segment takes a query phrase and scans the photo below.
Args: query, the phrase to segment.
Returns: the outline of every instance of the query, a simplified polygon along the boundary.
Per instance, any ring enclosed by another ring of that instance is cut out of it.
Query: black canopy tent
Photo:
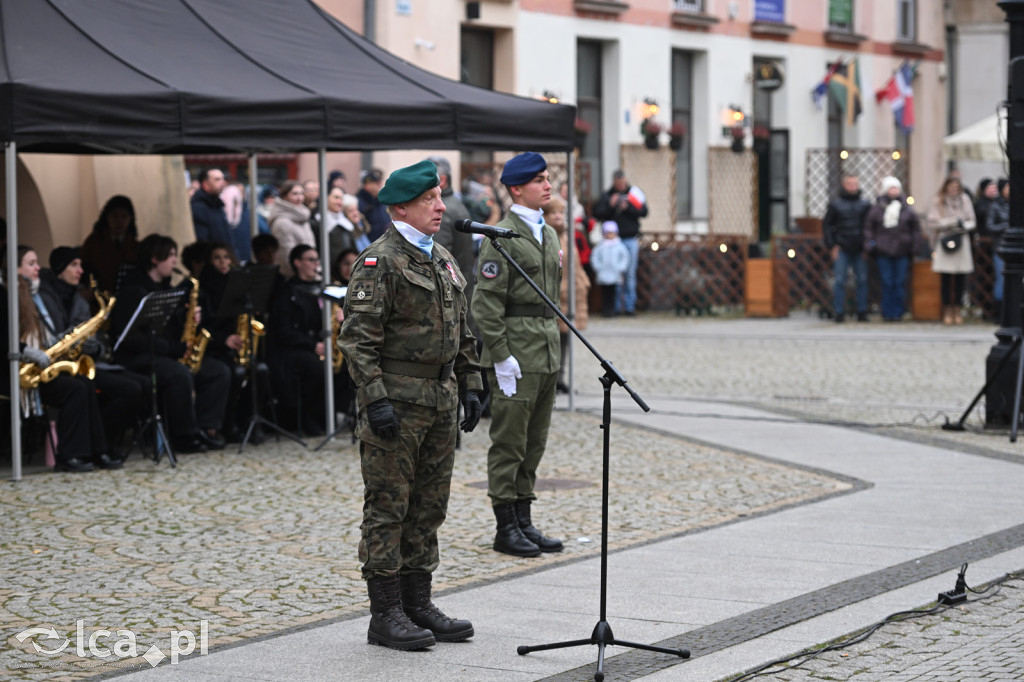
[[[0,0],[0,135],[6,146],[8,244],[18,244],[15,176],[17,153],[155,154],[319,151],[323,176],[325,152],[392,149],[531,150],[572,152],[575,108],[481,89],[429,73],[387,52],[342,24],[309,0]],[[11,359],[11,424],[18,425],[19,393],[16,359]],[[8,335],[11,349],[18,347],[16,288],[8,288],[11,325]],[[11,428],[14,480],[20,479],[20,432]],[[7,271],[16,271],[16,249],[8,249]]]

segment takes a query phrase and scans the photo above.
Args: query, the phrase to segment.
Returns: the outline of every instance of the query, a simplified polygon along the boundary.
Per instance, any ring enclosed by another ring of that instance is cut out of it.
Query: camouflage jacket
[[[486,239],[481,242],[477,266],[477,280],[473,295],[472,310],[475,321],[483,337],[484,345],[481,361],[484,366],[490,367],[512,355],[516,358],[523,372],[550,373],[558,370],[560,363],[560,343],[556,317],[537,293],[519,274],[513,271],[501,254],[496,251],[490,241]],[[511,211],[498,225],[519,233],[522,238],[503,240],[502,245],[530,278],[534,280],[552,301],[559,302],[563,257],[557,233],[548,224],[543,227],[543,245],[537,242],[530,227]]]
[[[363,251],[354,265],[344,307],[345,317],[337,346],[344,355],[357,389],[357,400],[361,406],[385,398],[445,409],[454,409],[458,403],[458,391],[481,390],[482,384],[474,337],[466,325],[467,303],[464,293],[466,281],[450,253],[436,242],[430,258],[409,242],[391,225],[386,233]],[[411,376],[416,371],[393,368],[396,362],[413,364],[422,371],[454,362],[454,370],[446,379]]]

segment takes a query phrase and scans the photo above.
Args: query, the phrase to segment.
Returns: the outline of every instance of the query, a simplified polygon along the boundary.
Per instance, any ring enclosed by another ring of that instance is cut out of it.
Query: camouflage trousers
[[[399,401],[391,401],[400,425],[398,438],[386,441],[373,434],[366,420],[364,410],[360,411],[357,435],[360,439],[361,468],[364,485],[364,503],[359,554],[364,579],[393,576],[401,572],[433,572],[439,564],[437,531],[446,517],[454,458],[457,411],[427,407]]]
[[[517,380],[517,392],[509,398],[499,390],[495,371],[491,367],[487,372],[487,379],[491,387],[491,425],[489,433],[492,442],[487,455],[488,477],[488,494],[493,505],[500,505],[522,500],[535,500],[534,487],[537,469],[545,451],[555,398],[557,373],[523,373],[523,377]]]

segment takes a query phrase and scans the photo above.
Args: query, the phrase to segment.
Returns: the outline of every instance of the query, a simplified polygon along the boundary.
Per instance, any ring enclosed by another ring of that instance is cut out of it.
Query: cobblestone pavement
[[[130,657],[106,662],[70,649],[49,659],[33,650],[33,640],[50,651],[75,632],[78,619],[86,636],[100,629],[134,631],[139,655],[155,644],[166,652],[171,630],[199,630],[201,620],[209,622],[209,647],[363,612],[367,599],[355,556],[361,513],[361,483],[355,445],[314,454],[290,443],[253,449],[242,455],[227,452],[183,457],[177,470],[135,458],[121,471],[79,475],[42,473],[5,486],[1,507],[9,525],[0,551],[0,615],[6,645],[0,651],[0,670],[7,679],[73,679],[144,663]],[[612,491],[612,547],[620,547],[847,490],[850,484],[819,474],[627,428],[617,428],[612,444],[623,456]],[[449,518],[442,530],[442,565],[434,580],[437,590],[469,584],[598,553],[600,541],[600,432],[593,416],[558,412],[555,418],[541,486],[550,489],[535,506],[534,519],[568,532],[567,551],[530,562],[491,552],[493,521],[485,492],[486,428],[467,436],[458,455]],[[15,636],[26,629],[53,625],[61,638],[18,641]]]
[[[35,652],[31,642],[54,648],[82,622],[86,635],[101,628],[132,631],[138,639],[137,653],[168,639],[172,630],[196,629],[207,620],[211,647],[363,613],[367,605],[354,551],[359,533],[361,487],[355,446],[345,443],[317,454],[283,442],[246,450],[183,457],[177,470],[135,458],[121,471],[76,475],[43,473],[3,485],[0,505],[6,524],[0,547],[0,677],[16,679],[79,679],[145,663],[136,658],[103,661],[67,650],[52,658]],[[984,359],[994,341],[991,327],[877,323],[837,325],[815,319],[759,320],[684,319],[644,314],[636,319],[593,321],[587,334],[644,398],[660,395],[749,404],[789,417],[842,422],[895,435],[1013,459],[1021,453],[1003,434],[982,431],[978,412],[964,433],[939,431],[937,413],[956,419],[984,381]],[[850,490],[849,483],[826,475],[618,425],[613,431],[612,547],[622,547]],[[493,522],[485,493],[486,420],[466,438],[457,457],[449,519],[442,529],[442,565],[435,577],[437,589],[469,585],[596,554],[599,549],[600,432],[595,414],[557,412],[541,475],[546,488],[533,513],[538,525],[563,531],[568,542],[564,554],[523,561],[491,552]],[[1020,656],[1019,600],[1020,584],[1006,584],[1000,597],[932,618],[890,626],[864,644],[881,650],[916,629],[934,636],[943,646],[921,645],[942,656],[958,629],[965,632],[973,614],[979,628],[1005,622],[1007,657]],[[575,381],[579,393],[599,394],[597,364],[577,345]],[[820,679],[845,679],[824,656],[805,669]],[[24,629],[53,625],[59,638],[16,639]],[[883,674],[870,667],[859,679],[897,679]],[[635,409],[630,400],[617,394],[614,409]]]
[[[768,669],[758,679],[771,679],[783,682],[797,682],[806,680],[911,682],[1020,680],[1024,666],[1024,573],[1016,579],[1005,583],[982,595],[971,594],[968,602],[937,613],[916,616],[885,625],[866,640],[820,653],[809,660],[805,657]],[[849,640],[845,638],[829,645],[840,645]]]

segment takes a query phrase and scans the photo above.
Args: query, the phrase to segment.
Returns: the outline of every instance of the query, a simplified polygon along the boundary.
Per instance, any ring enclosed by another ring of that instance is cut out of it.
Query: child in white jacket
[[[615,301],[618,288],[622,283],[624,274],[629,266],[629,252],[619,237],[618,224],[614,221],[605,221],[602,225],[603,240],[596,245],[591,254],[591,265],[594,269],[596,282],[601,287],[602,297],[602,316],[607,317],[614,317]]]

